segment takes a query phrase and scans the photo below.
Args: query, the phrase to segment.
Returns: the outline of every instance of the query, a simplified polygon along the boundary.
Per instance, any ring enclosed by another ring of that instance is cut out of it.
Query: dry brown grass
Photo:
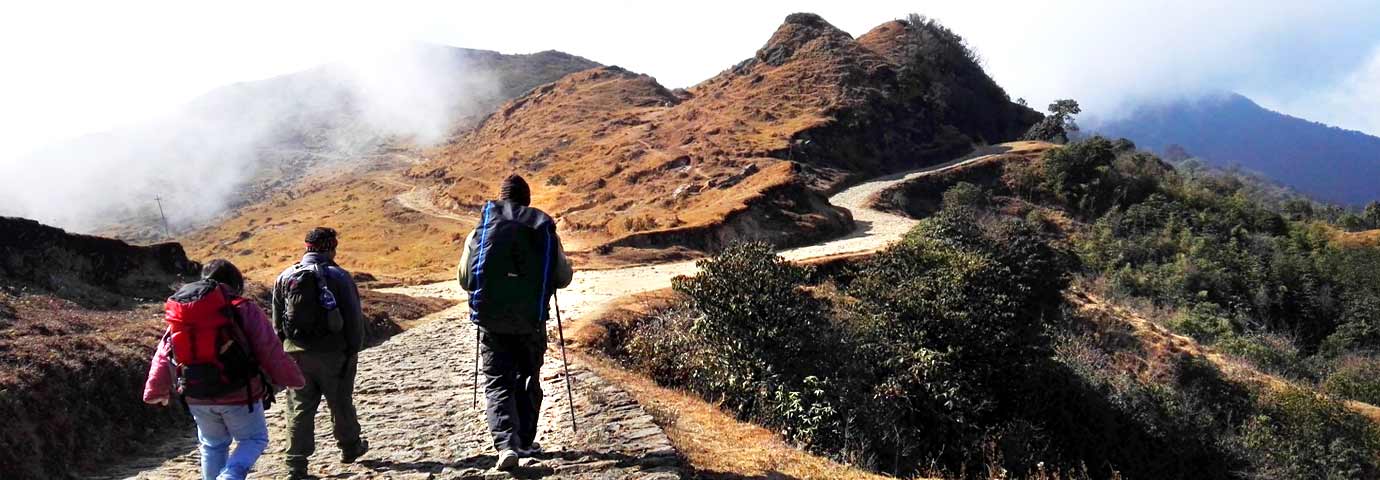
[[[46,294],[23,293],[9,294],[0,287],[0,304],[8,305],[13,317],[0,320],[0,417],[5,419],[0,431],[0,478],[55,478],[139,449],[133,441],[186,420],[180,412],[144,406],[140,397],[149,359],[161,332],[159,305],[141,305],[113,310],[92,310],[66,299]]]
[[[1355,232],[1335,231],[1334,240],[1340,245],[1346,247],[1380,247],[1380,229]]]
[[[1120,342],[1128,348],[1120,349],[1116,363],[1125,371],[1132,372],[1148,379],[1167,373],[1174,363],[1170,357],[1184,356],[1205,359],[1220,369],[1226,377],[1243,384],[1278,392],[1293,390],[1316,392],[1316,388],[1263,371],[1245,360],[1223,354],[1210,347],[1201,345],[1193,338],[1174,333],[1150,318],[1160,316],[1153,312],[1149,314],[1134,308],[1118,305],[1084,289],[1075,287],[1070,289],[1065,295],[1067,302],[1080,313],[1082,318],[1093,321],[1099,335],[1131,335]],[[1380,407],[1357,401],[1348,400],[1343,402],[1349,410],[1363,416],[1380,425]]]
[[[179,239],[195,259],[227,258],[241,268],[249,279],[269,283],[285,268],[298,260],[303,252],[303,237],[312,227],[325,226],[336,228],[341,236],[337,262],[354,273],[367,272],[379,278],[405,282],[437,281],[449,278],[459,258],[464,238],[474,226],[474,222],[462,222],[406,209],[395,197],[411,189],[390,181],[382,171],[309,180],[302,185],[276,195],[268,200],[243,207],[228,218]]]
[[[687,460],[700,478],[789,478],[812,479],[874,480],[893,478],[872,473],[797,449],[787,444],[776,434],[764,428],[741,421],[696,395],[660,386],[644,376],[624,370],[604,358],[577,352],[578,357],[603,378],[612,382],[631,394],[653,417],[665,431],[675,447]]]

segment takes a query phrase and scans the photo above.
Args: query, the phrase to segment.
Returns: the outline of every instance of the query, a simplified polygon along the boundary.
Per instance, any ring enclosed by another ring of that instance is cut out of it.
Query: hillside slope
[[[0,216],[0,316],[0,416],[7,420],[0,428],[0,478],[56,478],[102,466],[105,461],[138,452],[167,435],[166,429],[185,424],[188,418],[182,410],[147,406],[140,401],[149,359],[163,332],[162,300],[183,283],[199,277],[200,263],[189,260],[181,245],[174,243],[135,247],[119,240],[74,234],[30,220]],[[421,299],[367,290],[361,292],[370,346],[412,325],[413,321],[454,304],[440,299]],[[266,305],[267,287],[250,283],[247,294]]]
[[[89,465],[132,448],[127,441],[178,422],[180,414],[144,408],[138,397],[147,369],[147,361],[160,330],[161,306],[152,302],[170,294],[177,283],[195,277],[201,267],[187,258],[180,245],[172,243],[139,248],[114,239],[75,235],[25,219],[0,217],[0,314],[0,415],[8,420],[0,428],[0,478],[47,478]],[[112,398],[111,392],[126,392]]]
[[[859,176],[923,166],[963,153],[976,141],[994,142],[1014,137],[1039,116],[1010,102],[999,88],[934,96],[931,91],[952,92],[944,85],[961,84],[975,77],[987,80],[958,38],[940,27],[891,22],[856,40],[814,14],[792,14],[755,56],[688,90],[671,92],[649,77],[613,67],[577,73],[506,104],[474,130],[453,143],[426,153],[430,161],[411,170],[412,176],[439,182],[437,203],[461,209],[476,209],[501,177],[516,171],[535,183],[534,203],[560,219],[577,249],[597,246],[664,247],[676,245],[713,250],[735,240],[760,239],[782,246],[802,244],[848,230],[851,222],[845,212],[827,205],[822,197]],[[957,109],[970,97],[995,107],[973,111]],[[948,56],[923,54],[930,51],[948,52]]]
[[[1237,165],[1256,171],[1319,199],[1345,204],[1360,205],[1380,198],[1380,191],[1373,179],[1380,178],[1380,139],[1357,131],[1345,130],[1271,111],[1238,94],[1229,94],[1143,107],[1125,118],[1090,129],[1108,136],[1129,138],[1141,146],[1162,152],[1170,145],[1179,144],[1191,154],[1221,166]]]

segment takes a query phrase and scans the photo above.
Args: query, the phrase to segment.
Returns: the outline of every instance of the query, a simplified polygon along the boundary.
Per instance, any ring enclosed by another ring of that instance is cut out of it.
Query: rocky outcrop
[[[154,299],[166,296],[177,283],[199,273],[200,265],[188,259],[180,243],[166,243],[147,246],[133,246],[119,240],[71,233],[30,220],[0,216],[0,280],[30,284],[79,302],[114,296]]]

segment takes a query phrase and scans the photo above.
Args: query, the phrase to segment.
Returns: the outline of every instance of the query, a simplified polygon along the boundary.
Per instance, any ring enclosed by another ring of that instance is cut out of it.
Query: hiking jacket
[[[573,270],[568,259],[565,254],[558,235],[553,235],[555,256],[552,260],[552,267],[550,280],[551,286],[557,289],[568,287],[573,277]],[[478,242],[476,238],[477,230],[474,230],[467,236],[462,254],[457,270],[457,279],[461,287],[467,291],[472,291],[471,287],[473,278],[472,271],[472,256],[478,247]],[[538,322],[544,322],[547,318],[540,318]],[[525,207],[535,210],[533,207]]]
[[[326,278],[326,285],[335,298],[344,323],[342,331],[333,333],[311,345],[299,345],[284,337],[282,327],[285,313],[286,281],[293,268],[287,268],[276,280],[272,293],[272,312],[273,326],[288,353],[308,351],[319,352],[337,350],[351,356],[364,348],[365,322],[357,286],[350,274],[325,255],[314,252],[307,252],[299,263],[313,265],[323,265],[322,270]]]
[[[237,306],[243,331],[261,371],[265,374],[273,385],[289,388],[303,388],[305,380],[295,361],[285,352],[282,344],[269,323],[262,309],[253,300],[247,300]],[[144,402],[149,403],[175,396],[174,386],[176,375],[171,359],[172,345],[168,335],[164,335],[152,359],[143,394]],[[237,405],[263,399],[273,393],[256,375],[250,379],[250,393],[247,397],[244,390],[238,389],[217,398],[186,398],[187,404],[202,405]]]

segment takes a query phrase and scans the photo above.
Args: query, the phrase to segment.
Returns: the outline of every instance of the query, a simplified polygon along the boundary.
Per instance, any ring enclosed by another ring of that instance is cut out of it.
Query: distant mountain
[[[1141,107],[1125,118],[1088,129],[1108,136],[1129,138],[1139,146],[1161,152],[1171,145],[1180,145],[1190,154],[1219,166],[1238,166],[1252,170],[1321,200],[1352,205],[1360,205],[1380,198],[1380,138],[1355,131],[1342,129],[1268,110],[1239,94],[1225,94],[1193,100]]]

